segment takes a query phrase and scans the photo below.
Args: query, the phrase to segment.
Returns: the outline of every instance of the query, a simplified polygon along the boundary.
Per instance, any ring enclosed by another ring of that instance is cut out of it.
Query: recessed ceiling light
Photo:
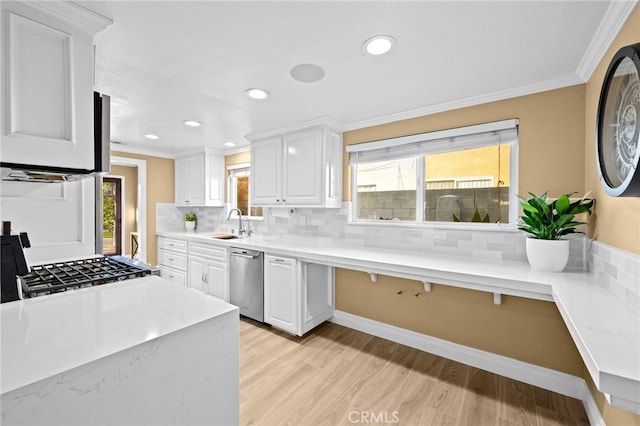
[[[148,139],[155,140],[159,139],[159,136],[154,134],[145,134],[144,137]]]
[[[245,91],[246,95],[251,98],[254,99],[263,99],[268,98],[269,94],[266,90],[257,88],[250,88]]]
[[[202,125],[202,123],[198,121],[192,120],[184,120],[183,123],[184,124],[187,126],[192,127],[198,127]]]
[[[237,145],[233,142],[229,141],[228,142],[224,142],[224,144],[223,145],[227,147],[234,147]]]
[[[378,35],[370,38],[364,42],[363,47],[364,52],[373,55],[381,55],[387,53],[391,48],[395,46],[396,42],[394,38],[390,36],[386,35]]]
[[[324,78],[325,74],[324,70],[319,66],[314,64],[299,64],[292,68],[290,72],[291,77],[299,82],[310,83],[319,81]]]

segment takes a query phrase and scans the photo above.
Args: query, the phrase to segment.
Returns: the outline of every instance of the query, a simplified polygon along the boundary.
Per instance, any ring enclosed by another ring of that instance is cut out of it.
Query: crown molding
[[[113,23],[113,20],[71,1],[23,1],[19,4],[36,12],[44,13],[54,17],[59,20],[72,25],[94,35],[101,31]]]
[[[576,73],[584,82],[588,81],[595,69],[601,61],[617,35],[628,19],[633,10],[637,4],[637,0],[630,1],[612,1],[594,36],[577,68]]]
[[[171,153],[164,151],[154,149],[121,143],[111,143],[111,150],[112,154],[114,151],[148,156],[164,158],[170,159],[174,159],[178,156],[174,153]]]
[[[343,131],[347,131],[376,126],[393,122],[425,116],[433,114],[507,99],[585,83],[577,75],[572,74],[553,79],[490,93],[456,100],[405,111],[375,118],[356,122],[343,125]]]

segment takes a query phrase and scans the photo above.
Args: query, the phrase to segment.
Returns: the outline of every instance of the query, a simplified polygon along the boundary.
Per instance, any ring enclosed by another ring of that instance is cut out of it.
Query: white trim
[[[137,231],[139,236],[140,245],[139,250],[139,259],[142,263],[147,261],[147,248],[148,244],[147,237],[147,179],[146,160],[135,159],[126,157],[111,156],[111,164],[132,167],[137,167],[138,175],[138,184],[137,205],[139,214]]]
[[[526,383],[546,389],[563,395],[582,400],[591,425],[605,425],[594,399],[584,379],[558,371],[462,345],[376,321],[341,311],[335,311],[331,322],[417,349]]]
[[[477,96],[447,102],[396,113],[343,125],[343,132],[354,130],[400,121],[463,108],[533,94],[585,83],[576,74],[570,74],[559,78],[503,90]]]
[[[251,163],[237,163],[239,164],[234,164],[227,166],[227,171],[232,171],[240,169],[250,169]]]
[[[589,80],[595,69],[601,61],[617,35],[628,19],[634,8],[637,2],[635,1],[611,1],[596,33],[590,43],[576,70],[576,74],[585,82]]]
[[[144,155],[162,158],[173,159],[183,154],[182,152],[176,153],[170,153],[166,151],[145,147],[137,146],[133,144],[125,143],[112,142],[110,147],[111,151],[116,151],[135,154]]]

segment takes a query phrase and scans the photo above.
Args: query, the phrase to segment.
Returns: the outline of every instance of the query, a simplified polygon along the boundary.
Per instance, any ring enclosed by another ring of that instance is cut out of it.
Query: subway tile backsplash
[[[251,227],[256,235],[280,235],[287,238],[304,237],[313,237],[321,244],[337,241],[351,245],[455,254],[481,259],[497,259],[526,261],[525,245],[526,235],[518,231],[490,231],[417,228],[350,224],[351,203],[344,203],[340,209],[296,208],[292,214],[288,208],[264,208],[264,219],[251,222]],[[571,242],[568,270],[589,270],[598,277],[598,281],[616,295],[631,304],[635,309],[640,310],[640,256],[591,240],[581,233],[568,236]],[[238,219],[226,220],[227,209],[218,207],[178,207],[171,203],[157,204],[157,231],[184,231],[183,215],[194,211],[198,217],[197,228],[198,232],[237,232]]]

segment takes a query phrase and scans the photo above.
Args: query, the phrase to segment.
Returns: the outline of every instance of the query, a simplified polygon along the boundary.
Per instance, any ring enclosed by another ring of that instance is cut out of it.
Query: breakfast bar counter
[[[427,289],[430,282],[484,291],[498,304],[503,294],[555,302],[597,388],[608,396],[612,404],[640,414],[640,322],[640,312],[598,283],[597,277],[587,271],[545,272],[533,270],[526,261],[485,259],[429,252],[404,251],[358,246],[327,239],[296,237],[281,238],[257,236],[227,240],[213,239],[208,233],[160,232],[159,236],[220,245],[243,247],[281,256],[288,256],[302,261],[422,281]]]

